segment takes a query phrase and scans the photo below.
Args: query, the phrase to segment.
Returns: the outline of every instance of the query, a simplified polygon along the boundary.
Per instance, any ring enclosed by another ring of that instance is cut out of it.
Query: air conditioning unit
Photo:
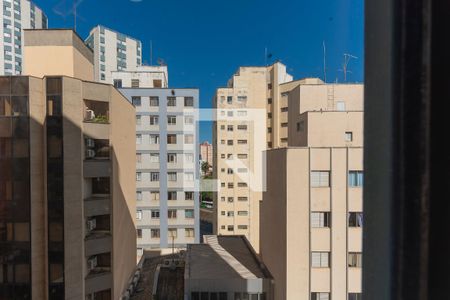
[[[89,258],[88,261],[87,260],[89,270],[90,270],[94,269],[97,265],[97,256],[93,256]]]
[[[91,231],[96,228],[96,219],[91,219],[87,221],[87,227],[89,231]]]
[[[93,120],[95,118],[95,114],[93,110],[87,109],[85,113],[85,119],[88,120]]]
[[[90,149],[87,149],[86,152],[86,157],[87,159],[94,158],[96,154],[94,150]]]
[[[95,142],[94,139],[90,138],[87,138],[86,141],[86,146],[90,148],[93,148],[95,146]]]

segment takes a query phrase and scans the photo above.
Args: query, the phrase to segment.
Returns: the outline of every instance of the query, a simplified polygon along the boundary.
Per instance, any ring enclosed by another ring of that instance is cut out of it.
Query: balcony
[[[98,195],[100,196],[93,196],[86,199],[85,198],[84,205],[84,213],[85,217],[91,217],[99,215],[109,215],[111,210],[110,197],[106,195],[102,195],[104,196]]]
[[[88,294],[94,293],[100,291],[112,288],[112,275],[110,269],[111,268],[98,268],[90,271],[88,275],[86,276],[85,281],[85,293]]]
[[[105,124],[109,123],[109,103],[100,101],[84,100],[85,107],[84,114],[84,122],[88,122],[95,123]]]

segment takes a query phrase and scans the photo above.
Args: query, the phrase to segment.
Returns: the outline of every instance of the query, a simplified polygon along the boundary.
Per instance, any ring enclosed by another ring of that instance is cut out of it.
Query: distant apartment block
[[[117,88],[127,87],[138,88],[168,88],[168,70],[167,66],[139,66],[133,71],[112,71],[112,75],[113,85]]]
[[[136,264],[136,246],[134,217],[135,209],[135,180],[134,108],[113,86],[92,82],[93,66],[93,54],[72,30],[30,30],[25,32],[25,61],[30,67],[24,76],[0,76],[0,267],[0,299],[118,299],[127,286]],[[40,63],[42,69],[36,69],[40,62],[52,61],[56,65]],[[72,74],[87,74],[75,79]]]
[[[138,256],[142,255],[143,251],[147,249],[164,249],[169,248],[173,245],[178,248],[185,248],[187,243],[198,243],[200,238],[199,227],[199,201],[198,182],[199,178],[198,131],[198,116],[199,94],[198,89],[181,89],[132,87],[123,85],[127,82],[123,79],[120,91],[136,108],[136,203],[137,247]]]
[[[213,162],[213,146],[207,141],[205,141],[199,145],[200,151],[200,160],[203,162],[207,162],[212,168]]]
[[[94,52],[94,77],[96,81],[113,84],[112,75],[112,71],[136,71],[138,66],[142,66],[142,46],[140,41],[121,33],[112,30],[103,26],[99,25],[91,30],[89,35],[85,42]]]
[[[289,106],[288,147],[267,150],[267,190],[264,194],[261,206],[260,253],[262,259],[269,269],[275,280],[275,299],[352,300],[361,300],[362,290],[362,237],[363,215],[362,198],[363,174],[363,84],[326,84],[310,79],[297,86],[285,95]]]
[[[23,67],[23,29],[43,29],[47,28],[47,18],[43,11],[31,1],[27,0],[1,0],[0,3],[0,27],[0,75],[18,75],[22,73]]]
[[[214,233],[222,235],[246,235],[255,250],[259,252],[259,206],[262,199],[262,193],[263,183],[262,179],[263,151],[268,148],[288,143],[283,139],[281,143],[278,135],[280,124],[279,115],[285,111],[278,113],[280,87],[283,83],[290,82],[293,77],[286,72],[286,67],[279,62],[267,67],[240,67],[238,71],[229,81],[227,87],[217,89],[213,102],[213,106],[216,110],[216,120],[213,126],[213,139],[214,155],[213,160],[214,178],[219,180],[218,192],[214,194]],[[253,178],[262,182],[255,185],[250,180],[249,174],[253,174]],[[259,114],[259,120],[251,120],[255,114]],[[238,160],[240,167],[233,167]],[[277,125],[273,125],[276,119]]]

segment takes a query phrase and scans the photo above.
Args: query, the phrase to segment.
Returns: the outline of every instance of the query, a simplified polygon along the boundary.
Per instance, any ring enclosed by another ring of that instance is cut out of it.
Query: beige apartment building
[[[363,219],[362,194],[363,172],[363,84],[325,84],[311,79],[297,86],[285,95],[289,106],[288,147],[267,150],[267,188],[261,204],[260,253],[262,259],[269,269],[275,280],[275,299],[347,300],[361,300],[362,227]]]
[[[211,167],[213,164],[213,146],[207,141],[205,141],[199,145],[200,151],[200,160],[203,162],[207,162]]]
[[[25,65],[24,76],[0,76],[0,259],[2,271],[0,277],[0,299],[118,299],[127,288],[136,264],[136,233],[134,221],[135,169],[135,109],[113,86],[93,82],[93,54],[73,30],[27,30],[25,34]]]

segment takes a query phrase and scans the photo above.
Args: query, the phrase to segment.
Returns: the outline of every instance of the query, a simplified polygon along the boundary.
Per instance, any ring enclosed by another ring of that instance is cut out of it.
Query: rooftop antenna
[[[326,65],[326,50],[325,41],[323,41],[323,70],[324,80],[325,84],[327,82]]]
[[[77,21],[77,9],[76,0],[73,0],[73,6],[74,22],[74,30],[76,33]]]
[[[350,59],[355,58],[353,59],[357,59],[359,58],[355,56],[347,53],[344,53],[344,56],[343,69],[338,70],[341,71],[344,73],[344,82],[347,82],[347,73],[353,73],[347,69],[348,64],[350,60]]]
[[[150,42],[150,66],[152,65],[153,55],[153,48],[152,39]]]
[[[265,49],[265,56],[264,54],[265,59],[265,63],[264,64],[266,68],[267,66],[267,60],[268,52],[267,54],[268,51],[266,46]]]

